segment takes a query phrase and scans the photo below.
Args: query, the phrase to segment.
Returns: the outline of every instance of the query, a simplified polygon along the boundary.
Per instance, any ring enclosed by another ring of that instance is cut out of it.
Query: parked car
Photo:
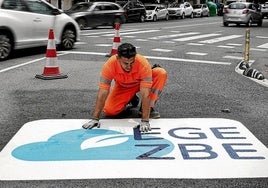
[[[193,18],[193,8],[191,4],[187,2],[183,2],[185,3],[173,3],[168,7],[169,17],[178,18],[185,19],[183,18],[187,17]]]
[[[146,12],[146,20],[149,21],[156,21],[162,19],[168,20],[169,18],[168,10],[167,9],[164,5],[158,4],[147,4],[146,6],[145,4]]]
[[[250,27],[253,24],[257,24],[258,26],[262,26],[262,17],[261,10],[260,8],[256,6],[256,4],[244,2],[237,2],[227,5],[229,6],[225,9],[225,13],[223,17],[223,24],[224,26],[228,26],[231,23],[238,24],[236,25],[245,24]]]
[[[145,7],[143,3],[137,0],[135,1],[117,1],[115,2],[122,6],[126,13],[126,21],[128,22],[135,21],[144,22],[146,17],[146,11]]]
[[[13,50],[41,46],[46,46],[48,41],[48,37],[49,29],[54,28],[55,41],[58,46],[64,49],[70,49],[74,47],[76,41],[78,41],[80,36],[80,31],[78,26],[76,22],[70,17],[61,11],[45,1],[41,0],[0,0],[0,61],[6,60],[12,54]]]
[[[261,5],[261,10],[263,18],[266,18],[264,17],[268,18],[268,2],[265,2],[265,3]]]
[[[209,9],[207,5],[205,4],[194,4],[193,7],[193,11],[194,17],[198,17],[209,16]]]
[[[72,17],[78,24],[81,30],[89,27],[94,28],[98,27],[99,26],[110,26],[114,27],[116,22],[122,24],[126,22],[125,12],[121,6],[115,3],[109,2],[83,2],[75,4],[69,10],[65,11],[65,13]]]

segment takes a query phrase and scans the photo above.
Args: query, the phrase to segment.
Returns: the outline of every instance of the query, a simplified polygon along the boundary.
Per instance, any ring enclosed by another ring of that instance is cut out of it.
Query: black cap
[[[130,58],[135,56],[137,54],[136,49],[136,47],[129,43],[125,43],[121,44],[118,48],[118,54],[120,58],[121,56],[126,58]]]

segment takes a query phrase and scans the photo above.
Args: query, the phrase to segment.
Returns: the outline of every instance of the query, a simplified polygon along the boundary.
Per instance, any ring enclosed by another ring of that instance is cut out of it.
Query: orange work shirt
[[[133,66],[130,72],[127,72],[123,70],[120,63],[117,59],[117,55],[110,57],[104,65],[102,69],[100,78],[99,87],[105,89],[110,89],[112,80],[115,80],[115,82],[123,87],[137,87],[139,84],[141,88],[142,87],[151,88],[152,86],[152,71],[151,66],[147,59],[144,57],[138,54],[136,54]]]

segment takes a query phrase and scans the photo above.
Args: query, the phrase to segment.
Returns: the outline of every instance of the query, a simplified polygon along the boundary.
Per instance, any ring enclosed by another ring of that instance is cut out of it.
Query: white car
[[[185,3],[172,3],[168,8],[169,15],[170,19],[172,17],[179,18],[179,17],[183,19],[186,17],[194,18],[193,17],[193,8],[191,4],[187,2],[183,2]]]
[[[263,18],[267,17],[268,19],[268,2],[265,2],[265,3],[261,5],[261,10]]]
[[[46,46],[48,41],[48,37],[49,29],[53,29],[56,44],[63,49],[67,50],[73,48],[75,44],[80,38],[80,30],[76,21],[61,11],[45,1],[41,0],[0,0],[0,61],[6,60],[11,55],[14,50],[40,46]]]
[[[147,4],[146,6],[145,4],[146,12],[146,20],[149,21],[156,21],[162,19],[168,20],[169,18],[169,14],[167,9],[164,5],[156,4]]]
[[[194,17],[200,17],[207,16],[211,15],[209,13],[209,9],[207,5],[205,4],[194,4],[193,7]]]

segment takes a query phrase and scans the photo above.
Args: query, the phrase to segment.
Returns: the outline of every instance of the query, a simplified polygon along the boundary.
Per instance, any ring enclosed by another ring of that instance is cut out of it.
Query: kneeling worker
[[[128,103],[135,97],[137,92],[140,92],[142,102],[141,105],[141,113],[140,132],[147,132],[151,130],[149,120],[149,118],[160,118],[160,114],[155,109],[155,103],[164,87],[167,79],[167,72],[162,68],[158,66],[154,66],[152,67],[146,58],[136,52],[136,48],[130,43],[123,43],[118,48],[118,54],[114,55],[107,60],[103,67],[101,72],[98,92],[93,115],[89,122],[85,123],[82,127],[86,129],[90,129],[94,127],[100,127],[99,119],[103,110],[106,116],[114,116],[123,111]],[[112,80],[115,81],[114,87],[110,90]]]

